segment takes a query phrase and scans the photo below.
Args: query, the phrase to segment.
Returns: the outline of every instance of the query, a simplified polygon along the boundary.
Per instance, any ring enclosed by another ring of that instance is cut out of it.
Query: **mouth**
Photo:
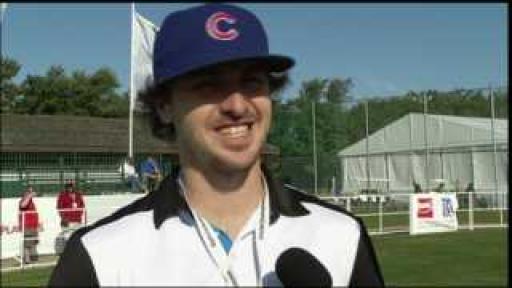
[[[241,138],[249,136],[250,133],[252,129],[254,123],[252,122],[246,122],[242,123],[234,123],[230,124],[222,125],[214,129],[217,132],[224,137],[232,139]]]

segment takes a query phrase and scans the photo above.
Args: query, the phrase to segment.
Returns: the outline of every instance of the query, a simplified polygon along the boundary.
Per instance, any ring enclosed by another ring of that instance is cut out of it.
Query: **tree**
[[[65,74],[64,68],[61,66],[53,66],[47,71],[46,76],[28,75],[21,85],[23,97],[19,108],[19,112],[29,114],[64,114],[70,109],[69,97],[70,99],[69,88],[70,84]]]
[[[293,161],[293,165],[287,165],[281,172],[283,177],[289,179],[296,184],[301,183],[304,188],[308,189],[312,187],[312,181],[308,181],[314,173],[312,161],[313,151],[313,112],[315,119],[316,150],[318,159],[319,182],[329,182],[336,170],[336,160],[332,156],[344,143],[343,122],[346,117],[346,103],[350,101],[349,93],[352,86],[352,80],[315,78],[311,80],[303,82],[298,97],[286,102],[275,102],[274,107],[274,115],[273,128],[269,136],[269,142],[279,147],[282,159],[286,162]],[[315,112],[313,109],[313,103],[315,107]]]
[[[333,78],[329,83],[327,87],[326,98],[327,102],[335,105],[339,105],[342,108],[344,108],[343,105],[352,101],[352,97],[348,95],[354,84],[350,78],[344,79],[337,78]]]
[[[1,99],[1,113],[10,113],[15,112],[16,107],[20,91],[19,87],[15,84],[13,80],[18,73],[21,67],[15,60],[8,58],[3,58],[3,56],[0,60],[1,67],[0,71]]]
[[[62,66],[52,66],[44,76],[32,75],[28,75],[22,85],[22,95],[17,112],[29,114],[49,114],[47,115],[59,114],[78,115],[100,117],[124,117],[128,115],[128,97],[119,95],[116,90],[119,88],[119,83],[115,74],[109,68],[101,68],[91,74],[87,74],[84,70],[74,70],[69,77]]]

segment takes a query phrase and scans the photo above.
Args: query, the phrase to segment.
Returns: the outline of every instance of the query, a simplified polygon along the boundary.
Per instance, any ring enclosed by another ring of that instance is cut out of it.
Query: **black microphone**
[[[276,268],[275,270],[278,277],[282,284],[286,287],[301,287],[310,286],[323,287],[332,287],[332,279],[330,274],[324,266],[323,264],[310,253],[303,249],[294,247],[295,248],[290,248],[283,252],[278,258],[276,262]]]

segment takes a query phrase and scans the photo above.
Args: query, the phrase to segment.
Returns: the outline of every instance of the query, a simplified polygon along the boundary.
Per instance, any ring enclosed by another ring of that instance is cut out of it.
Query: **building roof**
[[[495,131],[494,140],[498,145],[508,145],[508,119],[497,119],[492,123],[491,118],[473,117],[467,117],[427,114],[427,135],[429,149],[457,149],[493,145],[492,124]],[[410,113],[371,134],[368,138],[368,148],[369,154],[379,154],[406,151],[410,151],[425,150],[425,145],[424,114],[420,113]],[[366,155],[366,137],[352,145],[339,152],[339,157]]]
[[[32,115],[10,114],[0,114],[1,124],[1,138],[0,147],[2,152],[91,152],[114,153],[124,153],[128,151],[129,126],[128,119],[87,117],[81,116],[59,115]],[[165,141],[153,136],[147,120],[139,116],[134,118],[134,153],[178,154],[176,144]],[[278,148],[269,145],[265,146],[265,154],[278,154]]]
[[[100,152],[123,153],[128,152],[128,139],[129,135],[127,119],[119,119],[61,115],[35,115],[1,114],[1,149],[5,152]],[[153,137],[149,127],[143,119],[137,118],[134,122],[134,151],[142,153],[151,152],[169,154],[177,153],[175,145]]]

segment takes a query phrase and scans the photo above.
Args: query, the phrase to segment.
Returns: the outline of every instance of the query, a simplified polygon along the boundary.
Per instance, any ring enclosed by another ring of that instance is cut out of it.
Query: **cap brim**
[[[185,69],[182,73],[171,75],[158,82],[161,83],[175,80],[182,77],[208,69],[212,68],[218,65],[240,62],[251,61],[257,62],[267,66],[269,72],[281,73],[286,71],[291,68],[295,65],[295,60],[291,57],[279,55],[266,55],[262,56],[256,56],[238,57],[226,59],[221,59],[218,61],[211,62],[203,65],[199,67],[195,67],[192,69]]]
[[[254,57],[242,59],[238,59],[241,60],[250,60],[261,61],[268,64],[270,72],[284,72],[291,68],[295,65],[295,61],[291,58],[286,56],[278,55],[270,55],[268,56]]]

